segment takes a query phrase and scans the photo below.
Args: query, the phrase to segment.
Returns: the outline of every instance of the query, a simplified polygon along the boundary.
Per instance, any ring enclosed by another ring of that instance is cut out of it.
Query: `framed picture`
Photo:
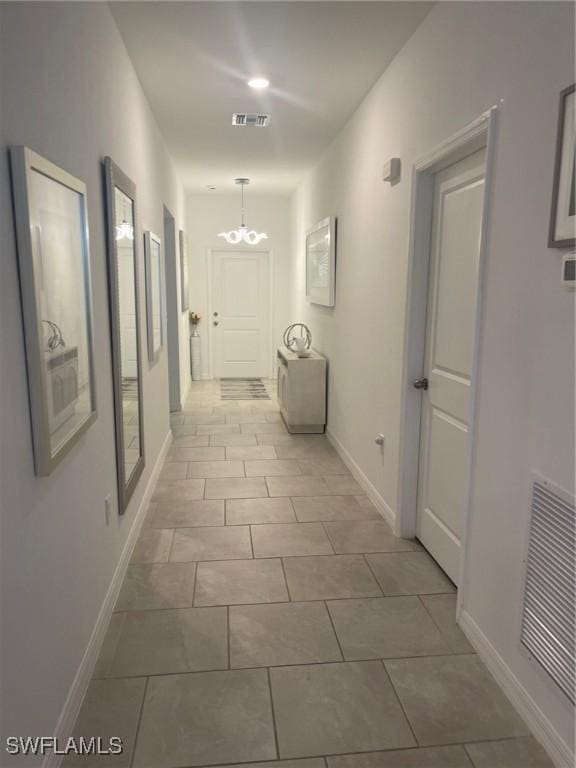
[[[189,311],[189,299],[188,264],[187,239],[184,231],[180,230],[179,235],[180,270],[181,284],[181,311],[185,312]]]
[[[335,277],[336,255],[336,219],[332,217],[323,220],[306,232],[306,297],[312,303],[329,307],[333,307],[335,303]]]
[[[161,245],[160,239],[151,231],[147,231],[144,236],[145,256],[146,298],[148,346],[148,355],[149,363],[153,364],[158,360],[163,346],[164,334],[163,287],[163,267]]]
[[[575,84],[561,91],[560,101],[555,166],[549,238],[549,247],[558,248],[573,248],[576,244],[576,156],[575,152],[576,144],[576,135]]]
[[[10,151],[21,295],[24,327],[35,471],[38,476],[48,476],[96,419],[96,399],[93,354],[89,243],[86,192],[85,184],[26,147],[12,147]]]

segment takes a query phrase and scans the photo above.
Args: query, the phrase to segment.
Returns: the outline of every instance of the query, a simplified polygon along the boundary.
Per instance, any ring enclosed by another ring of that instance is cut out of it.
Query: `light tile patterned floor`
[[[68,758],[65,766],[116,766],[128,768],[184,768],[257,763],[263,768],[552,768],[549,760],[513,710],[455,623],[455,587],[417,542],[397,539],[323,436],[290,436],[282,425],[269,381],[270,401],[221,401],[217,382],[195,382],[185,410],[172,418],[174,441],[148,511],[76,729],[76,736],[122,736],[127,750],[115,758]]]

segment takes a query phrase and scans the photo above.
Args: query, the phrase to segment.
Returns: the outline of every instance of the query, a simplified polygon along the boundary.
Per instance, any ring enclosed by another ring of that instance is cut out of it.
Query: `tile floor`
[[[275,401],[221,401],[217,382],[196,382],[184,412],[172,418],[174,441],[144,522],[76,728],[76,735],[122,736],[126,752],[113,758],[68,758],[65,766],[109,765],[127,768],[185,768],[257,763],[263,768],[464,768],[551,768],[552,764],[530,735],[455,623],[455,587],[417,542],[397,539],[323,436],[289,436],[281,421]]]

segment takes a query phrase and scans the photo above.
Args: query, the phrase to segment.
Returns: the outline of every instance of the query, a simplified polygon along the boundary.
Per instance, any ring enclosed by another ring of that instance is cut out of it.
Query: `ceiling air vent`
[[[269,115],[261,113],[234,113],[232,117],[232,125],[236,126],[253,127],[267,127],[269,123],[270,117]]]

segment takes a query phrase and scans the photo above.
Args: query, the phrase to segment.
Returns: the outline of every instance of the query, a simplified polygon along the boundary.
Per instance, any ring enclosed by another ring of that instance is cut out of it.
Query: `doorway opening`
[[[406,326],[401,433],[401,457],[397,530],[398,535],[408,538],[418,537],[433,557],[458,587],[463,587],[465,555],[475,438],[475,414],[482,303],[482,275],[487,245],[486,239],[497,110],[496,106],[415,164]],[[458,589],[458,606],[462,600]]]

